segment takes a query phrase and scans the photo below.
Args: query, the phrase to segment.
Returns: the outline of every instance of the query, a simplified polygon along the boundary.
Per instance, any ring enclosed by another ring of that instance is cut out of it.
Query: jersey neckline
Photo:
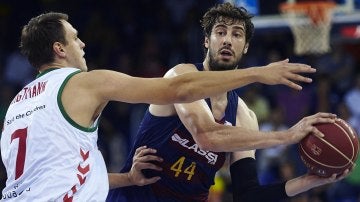
[[[50,68],[48,69],[47,69],[39,73],[36,77],[37,78],[38,78],[49,72],[60,68]]]

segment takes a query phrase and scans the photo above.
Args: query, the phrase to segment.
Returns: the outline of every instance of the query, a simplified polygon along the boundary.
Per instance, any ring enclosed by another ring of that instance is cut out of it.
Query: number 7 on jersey
[[[27,132],[27,128],[22,128],[24,129],[19,129],[14,132],[11,136],[11,142],[12,144],[13,140],[18,138],[19,140],[18,150],[16,159],[15,176],[15,180],[17,179],[23,174],[25,161],[26,151],[26,146]]]

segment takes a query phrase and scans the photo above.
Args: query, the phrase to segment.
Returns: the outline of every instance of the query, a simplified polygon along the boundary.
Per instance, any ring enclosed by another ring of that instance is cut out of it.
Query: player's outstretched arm
[[[171,104],[172,103],[189,102],[208,97],[247,85],[255,82],[259,82],[271,85],[280,84],[284,84],[296,89],[302,89],[299,85],[293,82],[311,82],[311,79],[301,76],[300,73],[312,73],[316,70],[307,65],[289,63],[285,60],[276,63],[272,63],[268,66],[224,71],[207,71],[199,72],[194,68],[192,64],[182,64],[177,66],[191,66],[193,71],[183,72],[170,78],[146,78],[134,77],[117,72],[106,70],[96,70],[82,73],[77,75],[76,86],[85,88],[92,94],[98,95],[101,100],[108,101],[113,100],[133,103]]]
[[[149,184],[154,183],[160,179],[160,177],[147,178],[143,175],[142,170],[145,169],[151,169],[160,171],[163,169],[150,162],[156,161],[161,162],[162,158],[155,156],[156,151],[155,149],[147,148],[145,145],[136,149],[133,159],[133,163],[131,169],[128,173],[108,173],[110,189],[121,187],[130,186],[134,185],[141,186]]]

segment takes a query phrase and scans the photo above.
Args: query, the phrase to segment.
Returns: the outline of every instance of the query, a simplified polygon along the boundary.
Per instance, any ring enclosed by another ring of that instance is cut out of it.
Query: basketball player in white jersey
[[[162,161],[159,157],[155,156],[156,151],[150,148],[142,147],[138,148],[134,157],[132,169],[127,173],[108,174],[103,158],[97,147],[99,117],[106,104],[110,101],[119,101],[131,103],[143,103],[166,104],[178,102],[188,102],[207,97],[255,82],[273,85],[282,83],[300,91],[301,86],[294,82],[311,82],[311,79],[299,75],[299,73],[314,73],[314,69],[306,65],[288,63],[288,61],[282,61],[263,67],[217,72],[197,72],[189,73],[172,78],[138,78],[117,72],[105,70],[96,70],[88,72],[84,55],[85,44],[79,39],[77,31],[69,22],[66,14],[50,12],[33,18],[22,30],[21,41],[21,48],[23,53],[40,73],[35,80],[24,87],[13,99],[8,109],[3,125],[3,129],[1,137],[1,156],[7,172],[7,179],[6,186],[2,192],[2,200],[7,201],[13,200],[20,201],[104,201],[110,188],[134,185],[144,185],[158,181],[158,177],[147,179],[141,173],[141,169],[161,169],[148,161]]]

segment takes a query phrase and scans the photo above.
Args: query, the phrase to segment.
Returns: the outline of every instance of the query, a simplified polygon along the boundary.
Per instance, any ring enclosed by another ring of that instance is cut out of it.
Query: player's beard
[[[228,62],[226,63],[215,59],[215,54],[214,52],[210,50],[209,53],[209,70],[214,71],[218,71],[233,70],[238,68],[238,65],[240,61],[241,57],[237,59],[232,62]]]

